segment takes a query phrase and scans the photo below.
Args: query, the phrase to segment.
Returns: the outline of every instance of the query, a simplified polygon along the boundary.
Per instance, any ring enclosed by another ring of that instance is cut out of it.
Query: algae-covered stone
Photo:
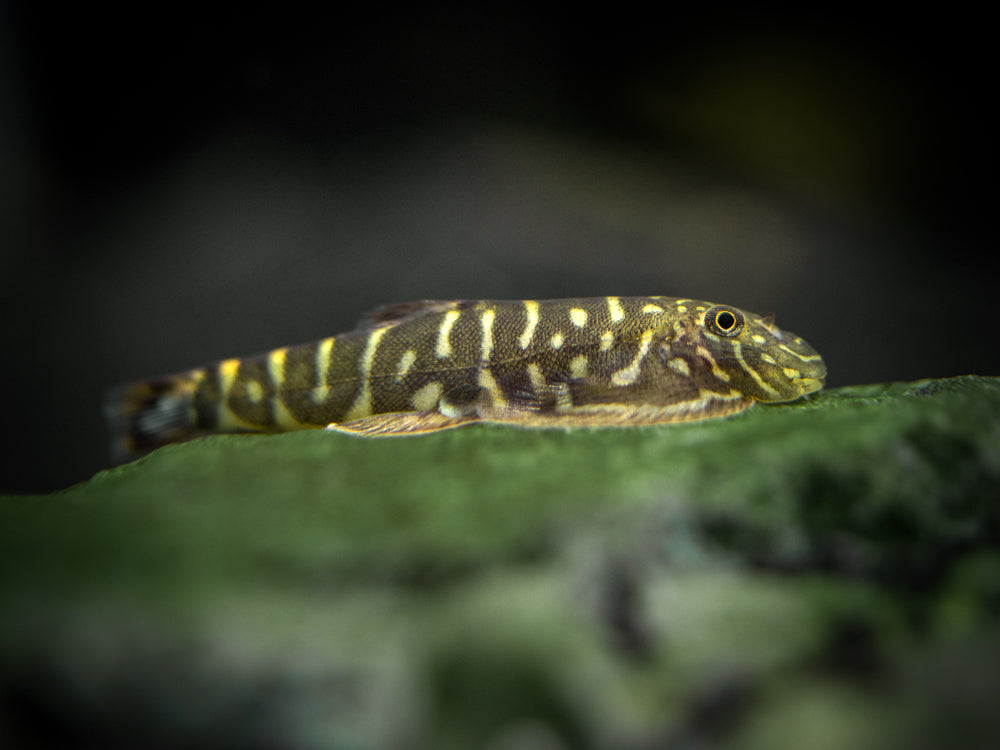
[[[0,499],[0,744],[109,745],[380,748],[773,746],[774,737],[793,738],[796,747],[925,744],[957,721],[968,729],[966,747],[1000,738],[989,706],[1000,701],[997,680],[977,679],[1000,633],[1000,378],[966,378],[837,389],[791,405],[755,408],[733,419],[629,430],[536,431],[483,425],[411,439],[365,440],[317,431],[274,436],[211,437],[167,448],[57,494]],[[951,681],[971,692],[960,710],[942,697]]]

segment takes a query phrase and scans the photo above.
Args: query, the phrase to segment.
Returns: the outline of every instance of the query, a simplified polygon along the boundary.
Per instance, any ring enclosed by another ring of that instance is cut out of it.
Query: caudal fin
[[[123,385],[110,392],[105,405],[105,412],[113,437],[112,454],[115,462],[123,462],[145,454],[163,445],[186,440],[194,436],[195,420],[193,405],[194,378],[183,374],[150,381],[141,381]]]

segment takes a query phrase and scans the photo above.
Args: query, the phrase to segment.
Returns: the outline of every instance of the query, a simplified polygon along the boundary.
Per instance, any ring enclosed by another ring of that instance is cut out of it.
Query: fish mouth
[[[794,385],[800,389],[802,395],[807,395],[818,391],[822,389],[825,383],[825,378],[806,377],[794,378],[793,381]]]

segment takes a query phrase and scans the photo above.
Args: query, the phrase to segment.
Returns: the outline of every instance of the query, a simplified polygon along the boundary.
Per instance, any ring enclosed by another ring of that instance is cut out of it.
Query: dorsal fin
[[[364,315],[357,325],[358,329],[378,327],[391,323],[396,323],[430,314],[444,312],[458,307],[459,301],[427,300],[414,301],[389,304],[375,308]]]
[[[764,326],[769,330],[773,330],[775,326],[775,315],[772,311],[772,313],[768,313],[761,316],[761,321]]]

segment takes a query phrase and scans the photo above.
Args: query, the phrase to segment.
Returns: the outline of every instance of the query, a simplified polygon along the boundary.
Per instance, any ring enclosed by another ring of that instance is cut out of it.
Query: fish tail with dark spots
[[[105,401],[105,414],[112,433],[112,455],[117,462],[123,462],[145,454],[163,445],[187,440],[195,436],[196,420],[194,401],[197,379],[195,373],[190,372],[151,380],[128,383],[112,390]]]

